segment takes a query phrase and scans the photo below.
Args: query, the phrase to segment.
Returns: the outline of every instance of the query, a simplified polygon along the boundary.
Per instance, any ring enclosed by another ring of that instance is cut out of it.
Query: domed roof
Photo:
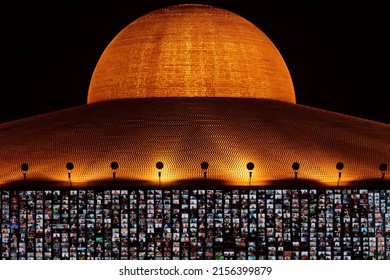
[[[295,103],[295,95],[290,74],[280,53],[267,36],[249,21],[231,12],[210,6],[194,4],[172,6],[151,12],[129,24],[111,42],[102,55],[93,74],[88,95],[88,103],[116,99],[147,97],[240,97],[273,99]]]
[[[161,181],[163,187],[214,186],[291,186],[297,182],[301,186],[351,186],[374,185],[383,176],[378,168],[379,164],[388,162],[389,152],[390,125],[378,123],[295,104],[295,98],[289,73],[279,53],[266,36],[249,22],[230,12],[203,5],[181,5],[153,12],[132,23],[113,40],[104,53],[94,73],[88,98],[89,104],[0,125],[0,187],[10,185],[20,186],[23,176],[20,164],[26,163],[30,166],[26,175],[28,185],[58,187],[71,181],[76,186],[116,186],[153,187]],[[295,179],[292,167],[293,162],[300,162],[299,176]],[[209,162],[207,180],[203,177],[202,162]],[[164,162],[161,176],[157,177],[156,162]],[[117,178],[113,180],[112,162],[118,162]],[[250,176],[246,167],[248,162],[253,162],[255,167]],[[337,161],[346,164],[341,174],[336,167]],[[70,175],[66,162],[75,163]],[[387,178],[380,183],[388,186],[390,182]]]

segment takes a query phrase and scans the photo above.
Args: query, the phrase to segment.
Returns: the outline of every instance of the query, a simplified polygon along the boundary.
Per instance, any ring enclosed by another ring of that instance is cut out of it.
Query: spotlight
[[[156,167],[158,170],[162,170],[164,166],[163,162],[160,162],[160,161],[156,163]],[[161,171],[158,171],[159,185],[160,187],[161,181]]]
[[[66,165],[66,167],[68,171],[68,178],[71,185],[71,171],[73,170],[74,166],[75,165],[71,162],[68,162]]]
[[[254,163],[250,162],[248,162],[246,166],[249,171],[250,169],[250,171],[254,169]]]
[[[119,164],[116,162],[112,162],[110,165],[110,166],[113,171],[113,178],[115,181],[116,175],[116,171],[119,167]]]
[[[299,171],[300,165],[298,162],[294,162],[292,165],[292,169],[294,170],[295,175],[295,179],[297,179],[298,171],[297,173],[298,169]]]
[[[24,181],[26,181],[26,174],[28,170],[29,167],[27,163],[22,163],[21,166],[22,174],[23,172]]]
[[[204,170],[204,177],[205,179],[207,175],[207,171],[205,170],[207,170],[209,165],[208,162],[202,162],[201,165],[200,164],[202,170]]]
[[[254,164],[253,162],[248,162],[246,166],[249,171],[249,185],[251,185],[252,171],[253,170],[255,165]]]
[[[163,169],[164,165],[163,162],[157,162],[156,164],[156,168],[159,170]]]
[[[74,166],[75,165],[71,162],[69,162],[66,164],[66,168],[70,171],[73,170]]]
[[[386,163],[382,163],[379,165],[379,169],[382,173],[382,180],[384,180],[385,174],[385,173],[387,170],[387,165]]]
[[[340,183],[341,178],[343,167],[344,169],[344,165],[343,162],[338,162],[336,165],[336,169],[339,170],[339,171],[338,186]]]
[[[343,162],[339,162],[336,164],[336,168],[340,171],[343,170],[344,166]]]

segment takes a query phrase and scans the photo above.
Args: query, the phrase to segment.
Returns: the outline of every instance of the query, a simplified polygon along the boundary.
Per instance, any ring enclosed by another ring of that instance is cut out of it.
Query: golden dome
[[[130,24],[115,37],[103,53],[93,74],[88,95],[88,104],[106,100],[144,97],[226,97],[267,98],[295,103],[295,95],[291,78],[284,60],[269,38],[253,24],[232,12],[210,6],[194,4],[187,4],[173,6],[155,11],[145,15]]]

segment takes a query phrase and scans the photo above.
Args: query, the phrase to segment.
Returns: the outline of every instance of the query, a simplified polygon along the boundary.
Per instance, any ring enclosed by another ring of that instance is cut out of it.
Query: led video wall
[[[338,260],[361,259],[390,259],[390,190],[384,189],[251,189],[229,190],[208,189],[144,190],[113,189],[107,190],[90,189],[28,190],[1,190],[0,216],[1,234],[1,259],[21,260],[64,259],[76,260],[83,259],[175,259],[280,259],[333,259]]]

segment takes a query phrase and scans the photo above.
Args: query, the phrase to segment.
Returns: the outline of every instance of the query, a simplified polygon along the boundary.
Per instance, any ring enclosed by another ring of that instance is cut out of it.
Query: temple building
[[[148,13],[128,25],[109,44],[97,64],[91,80],[87,104],[6,123],[0,124],[1,258],[6,259],[390,259],[390,182],[386,175],[390,154],[390,125],[297,104],[292,80],[282,56],[268,37],[249,21],[229,11],[206,5],[186,4],[167,7]]]

